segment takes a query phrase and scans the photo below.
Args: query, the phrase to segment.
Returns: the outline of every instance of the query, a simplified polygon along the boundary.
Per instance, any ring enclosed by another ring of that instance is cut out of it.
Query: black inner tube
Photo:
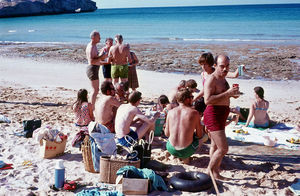
[[[182,172],[184,173],[179,173],[174,176],[170,179],[170,184],[176,189],[181,191],[194,192],[199,192],[211,188],[213,184],[211,178],[207,174],[199,172]]]

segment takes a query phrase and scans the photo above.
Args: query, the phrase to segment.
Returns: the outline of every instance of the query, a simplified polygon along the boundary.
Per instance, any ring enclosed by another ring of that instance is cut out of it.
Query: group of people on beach
[[[151,108],[157,112],[150,116],[146,116],[138,107],[142,99],[142,94],[136,90],[138,86],[131,86],[132,91],[129,95],[125,95],[129,90],[126,84],[129,78],[129,72],[128,67],[132,66],[136,75],[135,66],[139,63],[136,55],[131,53],[129,45],[123,44],[123,39],[121,35],[116,35],[115,39],[116,45],[112,45],[113,40],[110,38],[106,39],[106,46],[98,52],[96,44],[100,42],[100,33],[94,30],[91,34],[91,42],[87,45],[86,52],[88,61],[87,74],[93,88],[91,103],[88,102],[87,90],[83,89],[79,90],[77,100],[74,105],[73,109],[76,115],[76,126],[87,126],[92,120],[107,127],[116,137],[117,143],[122,146],[128,147],[135,141],[148,136],[151,130],[154,130],[155,122],[162,112],[166,115],[164,134],[168,139],[166,147],[169,153],[181,159],[187,164],[190,158],[199,148],[204,140],[204,137],[208,135],[211,140],[210,155],[210,160],[208,166],[208,170],[216,179],[225,179],[220,174],[220,166],[223,158],[228,150],[228,145],[225,133],[225,126],[228,124],[227,119],[230,111],[240,115],[239,111],[230,109],[230,98],[237,98],[241,95],[238,85],[229,86],[226,77],[230,77],[235,78],[239,76],[239,68],[234,72],[229,72],[230,60],[228,56],[224,55],[219,55],[214,58],[210,52],[202,54],[197,61],[202,66],[203,72],[201,75],[201,83],[203,87],[200,92],[197,89],[197,84],[195,80],[191,79],[187,81],[182,80],[176,88],[170,92],[170,96],[162,95],[158,98],[158,104]],[[263,88],[259,87],[254,88],[256,99],[251,105],[250,110],[245,126],[249,125],[252,118],[254,117],[254,126],[259,126],[264,127],[269,125],[269,118],[267,112],[269,104],[264,98],[264,93]],[[99,86],[99,78],[98,74],[100,65],[103,67],[104,81]],[[100,86],[102,95],[96,100]]]

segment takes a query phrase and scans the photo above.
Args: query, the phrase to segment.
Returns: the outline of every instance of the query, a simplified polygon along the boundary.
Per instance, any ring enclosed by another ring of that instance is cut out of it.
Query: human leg
[[[91,103],[94,110],[96,100],[99,90],[99,80],[93,80],[91,81],[92,89],[92,94]]]
[[[216,131],[210,132],[211,138],[216,146],[216,150],[212,153],[210,161],[208,166],[208,170],[211,170],[215,178],[220,179],[226,179],[220,175],[219,171],[219,167],[223,158],[226,154],[228,151],[228,144],[226,138],[225,131],[223,130],[219,130],[221,131]]]

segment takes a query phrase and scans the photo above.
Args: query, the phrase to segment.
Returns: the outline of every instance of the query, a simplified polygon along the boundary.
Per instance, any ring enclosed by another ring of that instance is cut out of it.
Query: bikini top
[[[267,111],[268,108],[259,108],[257,103],[256,102],[256,106],[255,110]]]

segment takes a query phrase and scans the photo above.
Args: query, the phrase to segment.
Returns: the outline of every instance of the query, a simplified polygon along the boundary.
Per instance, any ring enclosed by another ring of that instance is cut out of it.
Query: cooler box
[[[164,124],[165,122],[165,118],[159,118],[157,119],[156,120],[155,125],[154,136],[161,136],[163,129]]]

